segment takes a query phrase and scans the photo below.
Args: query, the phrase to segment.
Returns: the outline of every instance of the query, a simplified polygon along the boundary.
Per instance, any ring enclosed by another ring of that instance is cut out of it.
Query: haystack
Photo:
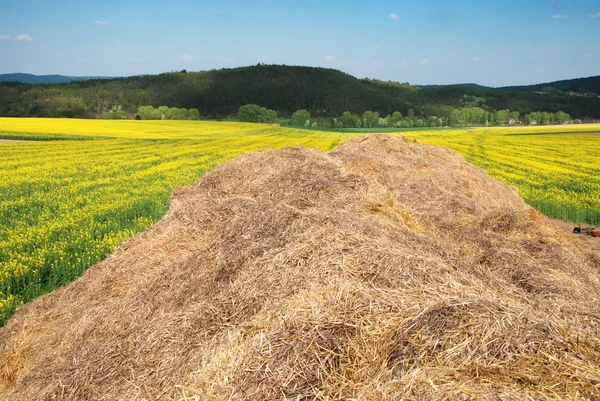
[[[394,137],[376,135],[351,139],[331,153],[295,148],[249,154],[226,163],[174,194],[169,212],[157,225],[119,246],[111,257],[89,269],[79,280],[20,308],[0,333],[0,398],[8,400],[245,400],[557,399],[586,400],[600,396],[600,258],[549,224],[547,219],[525,204],[514,189],[496,181],[449,150]]]

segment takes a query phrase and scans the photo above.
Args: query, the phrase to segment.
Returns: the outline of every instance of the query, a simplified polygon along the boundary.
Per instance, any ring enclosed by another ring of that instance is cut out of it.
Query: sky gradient
[[[287,0],[127,1],[82,1],[0,0],[0,73],[58,74],[76,76],[122,76],[157,73],[185,69],[192,71],[250,65],[259,63],[318,66],[339,69],[355,76],[422,84],[446,84],[472,82],[492,86],[528,84],[595,75],[600,75],[600,0],[496,0],[346,1]]]

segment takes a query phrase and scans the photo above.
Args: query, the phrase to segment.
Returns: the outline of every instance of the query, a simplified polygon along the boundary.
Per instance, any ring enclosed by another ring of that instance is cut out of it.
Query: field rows
[[[342,140],[358,133],[341,133],[283,128],[275,125],[181,121],[115,121],[47,119],[0,119],[0,138],[46,140],[42,142],[0,142],[0,325],[11,315],[17,306],[76,278],[86,269],[109,254],[118,243],[158,221],[167,209],[169,199],[174,189],[193,182],[204,172],[229,159],[246,152],[297,145],[330,150]],[[600,222],[600,171],[597,160],[600,155],[600,136],[557,136],[522,135],[540,132],[555,132],[566,128],[498,129],[444,130],[405,133],[419,140],[453,148],[494,177],[517,187],[527,201],[548,215],[568,220]],[[592,131],[591,127],[568,127],[567,129]]]
[[[278,148],[300,144],[327,150],[337,145],[340,135],[292,130],[271,126],[248,124],[197,124],[185,122],[155,122],[151,124],[137,124],[137,134],[129,129],[119,130],[120,125],[101,123],[97,126],[81,120],[17,120],[18,126],[6,131],[6,121],[2,121],[4,130],[0,137],[48,138],[48,134],[61,138],[60,130],[91,140],[56,140],[40,142],[0,143],[0,324],[10,315],[16,306],[76,278],[87,268],[107,255],[117,244],[160,219],[168,206],[168,200],[174,189],[192,182],[209,169],[226,160],[247,152],[267,148]],[[23,126],[22,122],[46,124],[37,128],[33,125]]]
[[[432,131],[408,134],[423,141],[448,147],[464,155],[468,161],[484,169],[493,177],[518,188],[520,195],[530,204],[548,216],[575,222],[600,223],[600,136],[576,135],[523,135],[523,131],[530,133],[536,131],[515,129],[475,129],[467,131],[449,131],[442,134],[438,131]],[[537,131],[549,132],[563,130],[565,128],[537,128]],[[585,132],[598,131],[600,127],[585,127]],[[573,127],[573,129],[581,132],[581,127]]]

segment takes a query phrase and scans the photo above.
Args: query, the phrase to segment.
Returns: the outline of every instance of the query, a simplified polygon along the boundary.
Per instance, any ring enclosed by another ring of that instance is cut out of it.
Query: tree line
[[[140,107],[146,106],[185,109],[196,109],[204,119],[217,119],[236,116],[241,106],[255,104],[289,118],[293,112],[303,109],[309,111],[314,118],[339,118],[345,111],[362,116],[365,110],[378,110],[382,119],[398,110],[405,118],[412,109],[416,120],[423,119],[423,124],[432,123],[434,117],[449,120],[454,109],[479,108],[491,114],[505,109],[525,116],[534,111],[550,113],[565,112],[573,119],[600,119],[600,98],[569,96],[559,91],[543,94],[467,86],[449,86],[421,87],[403,83],[357,78],[337,70],[321,68],[277,65],[255,65],[257,66],[195,72],[175,72],[149,76],[82,81],[60,84],[34,84],[0,83],[0,116],[97,118],[121,110],[116,114],[104,118],[113,118],[122,113],[125,118],[134,118]],[[472,120],[480,116],[462,116],[464,120]]]
[[[405,117],[401,112],[397,111],[385,116],[370,110],[365,111],[362,115],[354,114],[349,111],[344,112],[341,116],[331,118],[319,117],[313,117],[310,112],[304,109],[298,110],[292,114],[290,119],[283,122],[290,125],[335,128],[379,128],[394,127],[399,128],[422,127],[442,127],[446,126],[457,127],[529,125],[580,124],[583,120],[577,119],[573,120],[567,113],[560,111],[556,113],[544,112],[532,112],[522,117],[518,111],[502,110],[490,112],[478,107],[466,107],[452,110],[446,116],[431,116],[424,118],[416,116],[413,109],[409,109]]]

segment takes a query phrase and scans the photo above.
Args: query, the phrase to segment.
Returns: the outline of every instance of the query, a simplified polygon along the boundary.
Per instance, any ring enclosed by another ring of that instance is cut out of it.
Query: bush
[[[196,109],[176,108],[170,108],[166,106],[161,106],[155,109],[153,106],[140,106],[138,110],[138,114],[142,120],[200,120],[200,112]]]
[[[238,111],[238,117],[239,121],[244,122],[267,123],[273,123],[277,118],[277,112],[274,110],[264,108],[255,104],[246,104],[248,105],[241,106]]]

